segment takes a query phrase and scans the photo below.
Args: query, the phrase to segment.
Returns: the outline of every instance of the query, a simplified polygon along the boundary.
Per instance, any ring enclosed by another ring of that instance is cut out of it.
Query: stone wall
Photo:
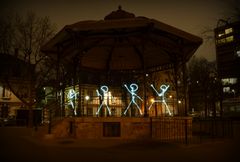
[[[159,139],[173,139],[184,138],[187,131],[187,136],[191,138],[192,128],[192,119],[188,117],[174,117],[152,118],[114,117],[80,117],[78,118],[66,118],[61,121],[58,125],[54,126],[53,131],[52,131],[55,137],[72,137],[82,139],[109,139],[107,138],[116,139],[146,139],[150,138]]]

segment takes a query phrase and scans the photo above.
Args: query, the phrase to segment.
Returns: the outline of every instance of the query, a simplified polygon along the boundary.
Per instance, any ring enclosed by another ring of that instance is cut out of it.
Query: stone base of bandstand
[[[174,140],[187,138],[191,138],[192,134],[192,117],[161,117],[157,118],[143,117],[75,117],[73,118],[65,118],[60,122],[56,125],[53,126],[52,131],[54,138],[65,138],[88,139],[152,139],[169,140],[173,139]]]

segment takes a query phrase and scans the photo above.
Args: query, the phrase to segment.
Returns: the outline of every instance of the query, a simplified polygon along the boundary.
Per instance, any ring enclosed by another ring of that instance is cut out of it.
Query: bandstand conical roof
[[[202,40],[201,38],[176,28],[156,20],[144,17],[136,17],[134,14],[126,12],[119,7],[119,9],[110,13],[102,20],[81,21],[70,25],[67,25],[42,47],[42,51],[47,55],[55,59],[59,58],[63,63],[67,64],[77,61],[82,69],[91,69],[108,71],[123,70],[145,70],[168,66],[175,62],[187,61],[194,53],[201,44]]]

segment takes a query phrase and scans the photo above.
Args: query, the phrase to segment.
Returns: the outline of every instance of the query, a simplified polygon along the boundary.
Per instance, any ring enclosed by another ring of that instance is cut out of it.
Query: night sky
[[[237,4],[236,1],[240,4],[240,0],[85,0],[87,1],[79,0],[1,0],[1,15],[3,15],[7,12],[12,12],[25,13],[29,11],[33,11],[39,16],[49,16],[52,22],[57,25],[57,30],[61,29],[66,25],[75,23],[79,21],[88,20],[99,20],[104,18],[108,14],[114,10],[117,10],[118,6],[121,5],[123,10],[133,13],[137,16],[144,16],[150,18],[152,18],[180,29],[198,36],[202,37],[201,33],[207,29],[216,28],[217,20],[221,18],[228,18],[232,13],[233,6]],[[195,55],[204,57],[211,61],[215,59],[214,41],[205,41],[198,50]]]

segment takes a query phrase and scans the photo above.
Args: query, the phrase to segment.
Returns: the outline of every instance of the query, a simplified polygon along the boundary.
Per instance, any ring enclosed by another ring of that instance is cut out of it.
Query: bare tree
[[[4,17],[2,17],[4,16],[0,17],[0,53],[5,54],[10,53],[12,48],[11,45],[12,47],[12,43],[14,32],[13,17],[9,15],[8,15]]]
[[[232,1],[228,1],[226,5],[227,5],[226,8],[229,8],[230,11],[225,11],[221,18],[217,20],[216,21],[216,26],[213,27],[207,26],[204,27],[201,33],[202,37],[206,40],[204,41],[214,41],[214,28],[222,25],[226,25],[228,23],[237,22],[235,21],[240,21],[240,0],[230,0]]]
[[[15,53],[14,57],[16,57],[24,62],[24,68],[21,69],[19,76],[16,81],[15,73],[12,70],[16,69],[21,65],[12,65],[11,70],[9,68],[9,75],[5,76],[5,81],[10,90],[28,107],[29,111],[29,126],[32,126],[33,122],[33,106],[38,102],[36,96],[36,91],[43,86],[46,81],[51,79],[52,76],[55,76],[54,65],[51,59],[43,55],[40,51],[41,46],[53,36],[55,31],[55,28],[48,17],[40,17],[36,16],[32,11],[23,16],[18,15],[10,16],[6,18],[1,20],[4,24],[1,24],[0,35],[0,47],[1,53],[10,54]]]
[[[206,118],[208,115],[209,117],[209,111],[213,112],[212,116],[216,116],[216,102],[220,100],[221,95],[221,83],[218,78],[217,76],[216,63],[207,61],[205,58],[199,58],[193,57],[188,66],[189,78],[189,88],[190,106],[195,108],[195,109],[199,111],[204,110]],[[201,108],[204,107],[204,109]]]
[[[228,1],[229,9],[230,7],[230,12],[226,13],[225,18],[224,17],[222,18],[228,20],[232,22],[236,21],[240,21],[240,0],[230,0],[232,1]]]

